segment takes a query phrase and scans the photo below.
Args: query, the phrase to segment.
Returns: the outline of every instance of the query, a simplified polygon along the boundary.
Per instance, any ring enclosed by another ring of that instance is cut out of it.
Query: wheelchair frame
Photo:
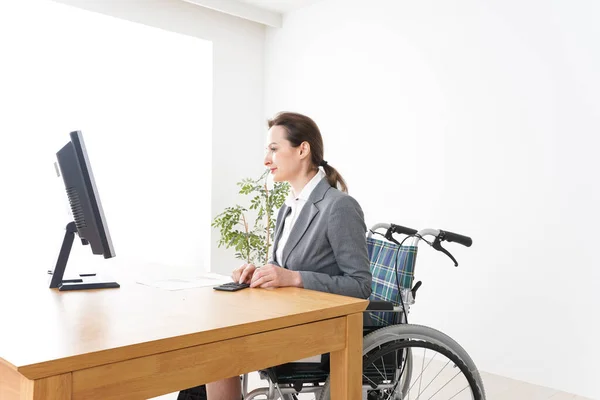
[[[470,375],[477,390],[478,394],[474,396],[474,400],[485,400],[485,393],[480,375],[475,365],[465,350],[456,342],[446,335],[430,327],[408,324],[405,317],[409,312],[421,282],[417,282],[411,289],[399,287],[403,305],[395,306],[391,302],[381,301],[372,301],[365,312],[394,312],[398,323],[388,326],[375,328],[370,333],[363,337],[363,355],[378,347],[397,340],[422,340],[444,349],[455,356],[461,365]],[[374,233],[382,235],[390,242],[401,245],[393,236],[393,233],[407,235],[403,242],[408,240],[409,246],[417,247],[422,240],[437,250],[447,255],[458,266],[456,259],[445,249],[441,245],[441,241],[454,242],[470,247],[472,243],[471,239],[465,236],[437,229],[424,229],[419,231],[393,224],[380,223],[373,226],[367,235],[370,239]],[[305,386],[306,381],[300,385],[287,383],[283,384],[274,383],[267,372],[263,372],[260,377],[268,381],[269,386],[255,389],[248,393],[248,374],[242,375],[242,392],[244,400],[252,400],[258,396],[266,396],[268,400],[295,400],[297,393],[314,393],[317,400],[329,400],[329,379],[312,386]],[[398,380],[403,379],[403,391],[410,382],[410,375],[412,371],[412,352],[409,348],[406,352],[406,361],[407,369],[402,371],[406,376],[398,376]],[[363,387],[363,399],[367,398],[368,387]],[[387,229],[385,234],[377,233],[377,229]],[[426,240],[430,236],[434,238],[432,242]]]

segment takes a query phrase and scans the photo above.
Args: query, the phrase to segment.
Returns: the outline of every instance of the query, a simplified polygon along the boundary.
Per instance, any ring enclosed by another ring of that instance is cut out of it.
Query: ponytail
[[[337,188],[346,193],[348,192],[347,186],[344,180],[339,172],[334,168],[327,163],[323,161],[321,164],[325,172],[327,180],[331,187]]]

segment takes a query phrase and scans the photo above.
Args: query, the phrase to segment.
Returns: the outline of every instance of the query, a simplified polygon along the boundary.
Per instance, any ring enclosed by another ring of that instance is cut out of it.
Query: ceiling
[[[270,11],[278,12],[283,14],[289,12],[308,6],[322,0],[236,0],[243,3],[244,3]]]
[[[238,17],[269,26],[278,28],[282,27],[283,17],[284,14],[306,7],[324,0],[181,0],[183,1]]]

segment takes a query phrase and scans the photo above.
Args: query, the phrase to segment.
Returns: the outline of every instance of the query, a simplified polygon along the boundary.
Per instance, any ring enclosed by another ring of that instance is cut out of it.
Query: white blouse
[[[277,247],[276,256],[275,260],[281,267],[285,267],[282,263],[282,253],[291,231],[299,215],[313,190],[326,175],[320,167],[317,173],[305,186],[297,197],[294,197],[293,189],[289,194],[285,202],[286,205],[291,208],[291,212],[287,216],[284,221],[283,231],[279,240]]]

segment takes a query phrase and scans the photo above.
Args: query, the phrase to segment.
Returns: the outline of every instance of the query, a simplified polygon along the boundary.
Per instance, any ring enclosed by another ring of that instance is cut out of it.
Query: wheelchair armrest
[[[367,307],[366,311],[392,311],[394,310],[394,306],[392,302],[385,301],[379,300],[370,300],[369,304]]]

